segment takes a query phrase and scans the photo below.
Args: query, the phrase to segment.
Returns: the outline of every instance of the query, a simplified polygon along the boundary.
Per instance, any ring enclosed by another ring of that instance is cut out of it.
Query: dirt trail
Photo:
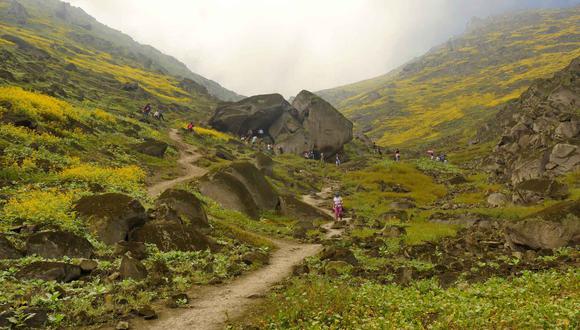
[[[169,329],[173,330],[186,329],[201,329],[206,330],[223,329],[227,321],[241,317],[247,310],[270,291],[274,285],[291,276],[293,267],[299,264],[306,258],[315,255],[323,249],[321,244],[304,244],[280,240],[272,240],[278,248],[271,256],[269,264],[258,270],[243,275],[229,283],[216,286],[195,287],[188,294],[192,298],[191,307],[187,309],[160,309],[158,320],[148,321],[136,318],[131,323],[133,329]],[[329,210],[321,206],[324,202],[324,197],[333,189],[327,189],[314,196],[305,196],[304,201],[330,214]],[[330,229],[330,223],[324,226],[328,231],[325,238],[331,238],[341,234],[343,229]]]
[[[159,318],[151,321],[137,319],[131,320],[131,329],[161,329],[165,330],[194,329],[210,330],[223,328],[228,320],[240,317],[260,298],[267,294],[274,285],[291,276],[293,267],[299,264],[306,258],[315,255],[323,249],[321,244],[304,244],[288,241],[271,239],[278,249],[271,255],[269,264],[255,271],[245,274],[226,284],[214,286],[195,287],[187,293],[192,299],[190,308],[184,309],[168,309],[159,304],[157,307]],[[184,171],[184,175],[172,180],[158,182],[150,187],[148,191],[151,196],[157,195],[163,191],[178,184],[204,175],[207,171],[192,164],[201,157],[194,147],[183,142],[176,129],[172,129],[169,134],[171,139],[176,143],[180,153],[179,163]],[[303,201],[329,214],[333,213],[324,206],[331,196],[332,188],[327,188],[319,193],[303,197]],[[343,229],[332,229],[332,222],[323,226],[327,231],[325,238],[334,238],[341,235]]]
[[[177,162],[180,165],[183,175],[177,178],[171,180],[161,181],[152,185],[148,189],[149,196],[155,196],[172,187],[180,183],[188,181],[198,177],[202,177],[208,171],[192,164],[203,156],[197,152],[196,148],[191,145],[184,142],[180,136],[177,129],[171,129],[169,133],[169,138],[176,143],[180,156]]]

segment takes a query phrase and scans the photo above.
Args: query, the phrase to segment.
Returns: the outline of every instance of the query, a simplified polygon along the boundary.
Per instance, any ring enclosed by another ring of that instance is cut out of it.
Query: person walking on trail
[[[343,214],[344,210],[343,205],[343,201],[339,193],[336,193],[333,199],[333,210],[335,217],[335,221],[342,221],[343,219]]]
[[[324,164],[325,161],[324,154],[322,151],[320,154],[320,160],[321,164],[325,165]]]
[[[398,162],[400,161],[400,151],[398,148],[395,153],[395,161]]]
[[[152,109],[151,104],[149,103],[147,104],[146,104],[142,111],[145,117],[148,117]]]
[[[339,167],[341,165],[341,161],[340,156],[337,152],[335,162],[337,167]]]

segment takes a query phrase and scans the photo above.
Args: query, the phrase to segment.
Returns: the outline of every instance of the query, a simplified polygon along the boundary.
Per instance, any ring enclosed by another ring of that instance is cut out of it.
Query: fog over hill
[[[446,0],[385,1],[381,0],[343,1],[322,0],[316,1],[273,1],[257,0],[245,1],[127,0],[123,1],[105,0],[69,0],[71,4],[81,7],[101,21],[134,37],[137,41],[150,44],[183,61],[193,71],[212,79],[241,94],[248,95],[278,92],[290,97],[303,89],[314,90],[329,88],[380,75],[427,51],[432,47],[463,31],[472,17],[485,17],[510,11],[530,8],[567,6],[577,4],[579,0]]]

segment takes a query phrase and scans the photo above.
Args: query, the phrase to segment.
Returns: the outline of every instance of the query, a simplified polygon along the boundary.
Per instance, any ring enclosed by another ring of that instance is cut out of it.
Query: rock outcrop
[[[551,179],[559,175],[580,169],[580,114],[578,110],[580,106],[580,58],[576,58],[567,68],[555,74],[552,78],[535,81],[531,86],[517,101],[510,104],[500,111],[495,120],[500,123],[503,133],[492,157],[493,169],[498,180],[517,185],[528,180],[542,179]]]
[[[254,165],[249,162],[242,161],[240,162],[235,162],[228,166],[205,176],[201,179],[199,187],[201,192],[215,200],[224,207],[236,210],[245,213],[251,217],[257,218],[262,210],[275,210],[279,204],[279,199],[278,195],[262,173]]]
[[[123,240],[127,240],[129,233],[134,229],[145,224],[147,217],[145,210],[141,203],[129,196],[116,193],[107,193],[107,194],[88,196],[81,198],[77,203],[74,210],[85,222],[90,231],[98,238],[105,243],[111,245]]]
[[[153,139],[145,139],[145,141],[141,143],[134,146],[135,150],[143,154],[159,158],[163,158],[167,149],[169,146],[168,144],[162,141],[158,141]]]
[[[235,103],[228,103],[219,105],[209,123],[216,129],[239,135],[245,135],[250,130],[255,131],[262,129],[276,146],[278,151],[280,147],[284,152],[300,154],[305,151],[316,150],[330,156],[341,150],[343,145],[351,141],[353,137],[353,124],[331,105],[313,93],[303,90],[293,101],[292,106],[279,94],[260,95],[251,97]]]

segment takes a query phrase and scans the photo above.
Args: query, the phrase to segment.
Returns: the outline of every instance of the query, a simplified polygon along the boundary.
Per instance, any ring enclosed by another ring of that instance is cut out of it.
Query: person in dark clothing
[[[148,117],[151,112],[152,108],[150,103],[148,103],[143,109],[142,111],[145,117]]]

